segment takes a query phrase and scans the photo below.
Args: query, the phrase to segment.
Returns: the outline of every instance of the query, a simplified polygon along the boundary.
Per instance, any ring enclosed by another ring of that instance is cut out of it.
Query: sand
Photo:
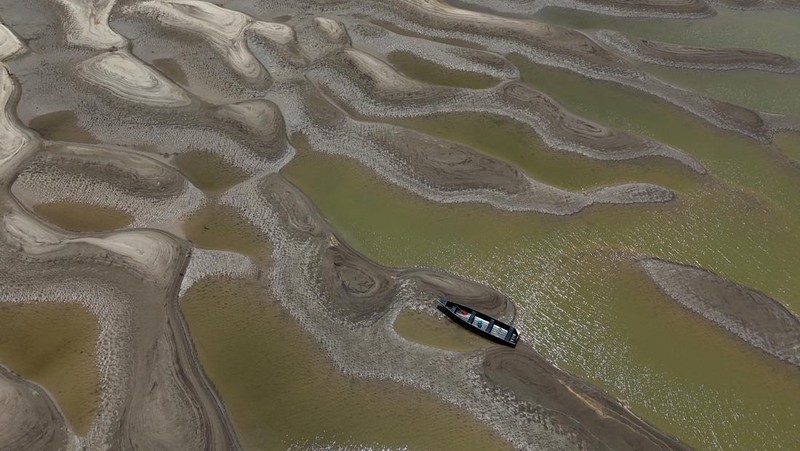
[[[663,292],[688,309],[715,323],[743,340],[769,354],[787,362],[800,366],[800,319],[778,301],[764,294],[729,281],[711,272],[695,267],[682,265],[655,258],[645,258],[639,262]]]
[[[44,298],[82,305],[98,317],[97,362],[101,399],[96,417],[84,435],[71,431],[46,389],[0,370],[0,448],[151,449],[237,449],[240,444],[222,401],[198,360],[178,303],[194,283],[210,277],[245,277],[263,285],[298,326],[313,333],[322,352],[343,376],[411,385],[469,413],[517,448],[684,449],[683,443],[655,429],[609,395],[576,376],[559,369],[523,342],[516,350],[490,346],[459,352],[406,340],[393,327],[400,314],[437,315],[432,302],[441,295],[511,322],[518,316],[516,302],[492,287],[435,268],[389,267],[365,257],[329,224],[307,197],[279,174],[298,151],[344,155],[368,167],[372,174],[437,204],[479,202],[504,210],[571,216],[596,203],[629,204],[671,202],[676,194],[664,187],[643,183],[618,184],[571,192],[533,179],[511,163],[469,147],[392,124],[393,120],[462,112],[503,116],[526,126],[552,148],[591,161],[643,160],[655,156],[674,160],[700,176],[707,174],[704,165],[679,149],[582,118],[546,94],[523,86],[509,54],[655,90],[716,124],[767,140],[778,124],[789,129],[792,121],[682,93],[647,78],[628,59],[633,54],[670,64],[790,71],[795,63],[778,55],[631,41],[617,48],[598,37],[524,18],[509,18],[429,0],[291,5],[305,12],[277,24],[256,5],[221,6],[197,0],[147,1],[116,6],[113,1],[60,0],[57,13],[22,34],[37,50],[27,53],[11,22],[0,29],[0,186],[0,302],[31,302]],[[691,276],[663,283],[671,297],[711,313],[707,317],[779,358],[795,359],[795,324],[770,298],[685,267]],[[122,230],[66,230],[33,213],[37,205],[72,205],[81,202],[126,213],[131,220]],[[401,50],[441,66],[491,77],[498,82],[481,89],[433,85],[404,76],[387,61],[387,55]],[[616,4],[629,10],[705,14],[707,6],[699,1]],[[697,285],[718,287],[724,297],[695,301],[685,294]],[[42,5],[35,0],[19,16],[31,23]],[[768,313],[758,317],[741,314],[754,302]],[[190,160],[202,152],[214,156],[209,164]],[[214,179],[214,167],[226,167],[225,181]],[[22,125],[16,114],[38,129],[42,135]],[[17,64],[18,76],[12,76],[5,64]],[[20,109],[20,84],[26,88]]]

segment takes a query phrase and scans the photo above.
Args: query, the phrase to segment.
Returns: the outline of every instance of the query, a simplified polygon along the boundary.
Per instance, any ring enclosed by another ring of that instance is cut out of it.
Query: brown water
[[[67,230],[78,232],[97,232],[121,229],[131,224],[133,220],[132,216],[126,212],[108,207],[79,202],[61,201],[60,202],[44,203],[33,206],[33,211],[47,222]]]
[[[77,118],[72,111],[57,111],[39,116],[30,121],[29,127],[38,132],[44,138],[48,140],[87,143],[98,143],[99,141],[87,131],[77,125]]]
[[[205,192],[211,194],[217,194],[243,181],[247,178],[247,174],[243,171],[227,163],[219,156],[213,153],[206,151],[190,151],[179,155],[175,157],[174,161],[178,168],[189,180],[194,185]]]
[[[446,113],[427,117],[394,120],[396,124],[423,132],[427,134],[467,145],[486,154],[495,156],[512,164],[536,180],[558,187],[580,191],[615,184],[638,182],[647,182],[661,185],[677,191],[685,191],[696,185],[702,179],[699,175],[679,162],[662,157],[649,157],[623,161],[602,161],[551,148],[526,126],[507,118],[485,114],[463,113]]]
[[[493,343],[465,329],[442,315],[433,318],[430,314],[414,311],[404,310],[397,317],[393,326],[396,332],[402,337],[410,341],[442,349],[456,351],[470,351],[484,348],[492,345]]]
[[[183,298],[182,308],[204,369],[221,395],[245,449],[286,449],[293,445],[300,448],[323,447],[384,447],[418,449],[505,449],[509,446],[469,415],[422,391],[390,382],[358,379],[344,376],[330,362],[319,346],[270,296],[268,292],[254,281],[240,280],[206,279],[193,286]],[[459,433],[452,433],[455,424]]]
[[[188,85],[188,81],[185,73],[179,64],[174,59],[166,58],[158,59],[153,60],[153,65],[171,80],[181,85]]]
[[[422,59],[411,53],[398,51],[390,53],[387,57],[387,61],[395,67],[398,71],[411,78],[427,83],[446,86],[451,86],[475,89],[481,89],[490,87],[495,85],[501,81],[487,75],[459,70],[450,69],[429,61]]]
[[[260,230],[242,217],[238,210],[232,207],[211,202],[196,212],[184,222],[183,229],[187,238],[196,246],[201,248],[232,251],[252,258],[255,263],[264,264],[270,261],[271,249],[268,239]]]
[[[78,434],[86,434],[97,410],[100,390],[97,366],[96,345],[99,329],[95,316],[79,305],[49,302],[32,304],[18,304],[6,303],[0,304],[0,363],[16,373],[45,387]]]
[[[800,439],[793,432],[800,424],[800,379],[796,370],[755,349],[704,319],[693,316],[643,281],[640,274],[624,266],[636,254],[653,255],[714,269],[733,280],[760,289],[796,306],[799,280],[784,269],[795,267],[800,250],[789,225],[800,222],[774,209],[764,210],[752,197],[719,183],[707,183],[668,204],[640,206],[599,206],[570,217],[507,213],[477,204],[437,205],[387,183],[349,159],[312,154],[298,156],[283,172],[309,196],[348,242],[381,263],[396,265],[423,264],[454,271],[488,282],[511,296],[518,306],[517,324],[524,338],[549,359],[595,383],[629,403],[637,414],[699,448],[736,447],[759,449],[791,444],[800,446]]]

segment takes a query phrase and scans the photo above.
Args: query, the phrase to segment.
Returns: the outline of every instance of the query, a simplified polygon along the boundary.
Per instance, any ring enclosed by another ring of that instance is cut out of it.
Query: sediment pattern
[[[0,444],[9,449],[78,449],[76,438],[66,425],[63,417],[49,395],[39,387],[16,376],[0,365]]]
[[[604,31],[593,34],[598,40],[612,46],[620,51],[645,61],[669,66],[699,69],[720,70],[753,69],[775,72],[790,73],[797,73],[800,69],[800,63],[793,59],[779,54],[746,49],[723,49],[709,48],[630,38],[620,33],[609,31]]]
[[[633,444],[644,449],[680,449],[682,445],[638,419],[602,392],[569,382],[532,349],[525,347],[499,355],[446,352],[408,342],[395,333],[392,325],[397,315],[405,308],[433,312],[431,300],[442,295],[509,321],[515,317],[514,305],[504,296],[488,287],[433,270],[388,268],[374,263],[357,253],[332,231],[301,193],[278,175],[268,175],[262,180],[252,180],[226,193],[223,202],[240,209],[254,224],[258,224],[276,246],[273,255],[275,265],[267,281],[275,295],[301,324],[314,330],[338,367],[349,374],[399,381],[423,387],[489,421],[511,443],[520,448],[535,447],[610,446],[612,442]],[[536,386],[562,387],[561,391],[546,388],[530,396],[524,384],[510,384],[495,377],[494,366],[505,366],[506,359],[512,367],[499,369],[505,378],[525,378],[532,365],[539,367]],[[571,407],[570,414],[558,414],[558,405]],[[458,369],[444,374],[434,369],[444,366]],[[423,367],[416,364],[421,358],[437,364]],[[578,411],[581,418],[577,427],[572,415]]]
[[[777,55],[740,50],[701,49],[598,33],[592,35],[530,19],[492,14],[521,4],[515,0],[497,0],[471,11],[472,0],[458,2],[463,8],[435,0],[224,3],[184,0],[130,2],[62,0],[53,15],[38,15],[50,5],[47,0],[30,0],[0,27],[0,302],[38,302],[50,298],[85,305],[99,320],[97,345],[100,405],[87,435],[77,436],[45,390],[0,368],[0,449],[239,449],[239,440],[218,393],[203,371],[179,307],[180,299],[195,282],[210,277],[257,279],[266,286],[298,323],[313,333],[337,368],[347,375],[412,385],[472,413],[517,448],[684,449],[686,445],[644,421],[613,397],[551,364],[529,345],[462,353],[446,351],[407,341],[394,332],[393,321],[405,308],[435,314],[431,301],[443,295],[510,322],[516,319],[519,305],[494,288],[434,268],[392,268],[368,259],[336,233],[308,198],[279,172],[300,153],[324,152],[349,158],[383,180],[436,204],[478,202],[502,210],[573,216],[591,205],[668,203],[677,196],[669,186],[633,181],[574,192],[536,180],[510,161],[399,125],[399,120],[453,113],[472,113],[509,118],[539,136],[552,152],[565,152],[590,164],[632,162],[647,166],[656,158],[674,160],[699,178],[708,173],[702,162],[682,150],[578,116],[548,94],[526,87],[509,55],[650,91],[720,127],[767,142],[777,130],[792,129],[797,121],[706,98],[664,84],[637,69],[628,57],[708,70],[750,68],[782,72],[796,71],[796,61]],[[641,263],[668,295],[765,351],[798,365],[798,320],[774,300],[696,269],[648,258]],[[183,236],[182,222],[204,206],[217,203],[235,209],[267,238],[273,254],[266,264],[231,251],[196,249]],[[101,233],[73,233],[48,224],[31,212],[37,205],[56,202],[89,203],[124,211],[134,219],[129,228]],[[406,52],[447,69],[491,77],[498,82],[485,90],[435,86],[404,75],[386,61],[392,52]],[[208,151],[248,178],[222,192],[205,191],[189,182],[174,157]],[[710,13],[707,3],[691,0],[598,3],[584,0],[581,8],[608,8],[640,14],[698,16]],[[51,113],[69,111],[61,138],[44,137],[23,125]],[[698,297],[700,287],[714,292]]]
[[[800,366],[800,320],[790,311],[779,302],[762,293],[731,282],[715,274],[696,267],[682,265],[658,259],[641,259],[640,264],[665,293],[688,309],[719,325],[748,343],[778,358]]]
[[[79,67],[78,71],[87,81],[103,88],[126,100],[158,106],[185,106],[191,102],[182,89],[163,77],[156,71],[147,67],[122,50],[111,53],[104,53],[86,61]]]

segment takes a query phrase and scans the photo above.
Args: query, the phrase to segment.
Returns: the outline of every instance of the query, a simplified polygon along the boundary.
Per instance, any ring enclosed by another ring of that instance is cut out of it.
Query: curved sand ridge
[[[764,294],[729,281],[715,274],[700,268],[682,265],[655,258],[644,258],[639,263],[663,292],[685,307],[722,327],[743,340],[769,354],[800,367],[800,320],[779,302]]]
[[[22,126],[14,114],[19,95],[19,91],[4,64],[0,64],[0,105],[2,109],[0,116],[0,185],[8,185],[16,175],[16,171],[25,161],[40,145],[40,139],[27,129]]]
[[[514,166],[461,145],[431,137],[392,125],[352,120],[321,99],[309,100],[313,93],[308,91],[287,96],[280,104],[283,111],[295,109],[304,113],[295,117],[294,113],[287,116],[290,128],[301,129],[310,146],[317,151],[348,156],[357,160],[393,183],[423,197],[440,203],[477,202],[487,203],[497,208],[513,211],[535,211],[559,215],[573,214],[594,203],[618,203],[667,202],[675,197],[670,190],[655,185],[638,183],[607,187],[576,193],[559,189],[534,180],[524,175]],[[301,105],[308,102],[316,102],[316,108],[305,110]]]
[[[495,52],[503,54],[520,54],[536,63],[568,69],[590,78],[610,81],[632,87],[654,95],[674,104],[718,127],[740,133],[764,143],[770,143],[775,132],[800,129],[800,123],[793,117],[770,114],[748,113],[758,117],[758,125],[751,121],[740,121],[740,114],[730,112],[743,107],[721,103],[662,82],[638,70],[619,54],[594,41],[587,35],[570,30],[578,35],[564,41],[557,38],[564,30],[559,27],[551,26],[532,21],[500,17],[441,5],[434,0],[409,0],[404,3],[407,8],[395,8],[395,14],[388,14],[381,20],[397,20],[405,27],[432,38],[457,38],[480,44]],[[526,31],[525,24],[530,24],[530,29],[541,31],[532,35]]]
[[[350,38],[345,28],[342,24],[335,20],[323,17],[316,17],[314,20],[314,26],[332,43],[346,45],[350,45]]]
[[[127,212],[133,217],[132,227],[163,227],[188,216],[205,202],[205,197],[201,191],[186,181],[180,173],[171,167],[147,155],[130,149],[99,145],[55,143],[48,143],[46,152],[39,154],[20,174],[12,186],[12,192],[28,207],[44,203],[68,201],[100,205]],[[92,171],[85,171],[90,166]]]
[[[266,77],[266,72],[260,63],[249,50],[244,35],[247,30],[281,45],[285,45],[295,40],[294,32],[288,25],[256,21],[245,14],[223,8],[208,2],[196,0],[175,0],[173,1],[146,1],[130,6],[127,11],[151,15],[166,25],[201,35],[206,40],[221,54],[225,57],[232,69],[248,79],[260,79]]]
[[[124,47],[128,41],[109,27],[108,21],[111,10],[114,6],[116,0],[55,0],[67,13],[64,23],[65,30],[68,42],[74,45],[103,49],[111,49]]]
[[[751,69],[785,73],[795,73],[800,72],[800,63],[794,59],[778,54],[762,51],[746,49],[708,48],[633,38],[617,32],[604,30],[591,34],[595,39],[614,48],[620,52],[645,61],[666,66],[718,70]]]
[[[487,9],[505,15],[509,15],[513,17],[532,17],[544,7],[553,6],[591,11],[609,15],[617,15],[627,17],[657,17],[680,18],[695,18],[704,17],[714,14],[714,10],[703,0],[550,0],[539,2],[530,2],[526,0],[459,0],[459,4],[468,6],[475,9]]]
[[[224,449],[235,447],[235,440],[219,403],[198,367],[175,302],[179,286],[179,274],[185,266],[188,251],[185,244],[159,231],[141,230],[91,235],[64,234],[41,223],[12,203],[8,204],[3,218],[2,243],[0,253],[19,261],[17,270],[3,276],[4,285],[13,293],[16,280],[43,269],[51,273],[48,278],[84,281],[93,290],[106,284],[121,289],[124,295],[116,296],[113,305],[123,309],[110,312],[118,319],[100,313],[101,323],[114,322],[114,328],[100,327],[107,333],[113,332],[113,351],[103,347],[103,337],[100,346],[101,361],[111,360],[101,366],[104,393],[100,411],[86,438],[89,449],[141,447],[148,449],[182,447]],[[84,295],[78,295],[85,287],[58,284],[68,292],[56,297],[66,299],[85,299]],[[24,292],[35,298],[50,287],[47,283],[29,286]],[[89,297],[93,310],[111,299]]]
[[[451,112],[471,112],[497,114],[528,125],[553,148],[578,153],[591,158],[606,160],[622,160],[654,155],[675,159],[698,173],[706,173],[705,168],[691,156],[666,145],[600,125],[574,115],[547,95],[515,82],[502,84],[491,90],[467,90],[427,85],[407,78],[376,58],[356,50],[347,50],[344,54],[351,65],[335,59],[331,63],[331,67],[342,75],[323,73],[317,80],[332,91],[348,109],[356,109],[359,115],[377,118],[414,117]]]
[[[0,61],[4,61],[19,53],[24,52],[27,48],[11,30],[0,22]]]
[[[436,0],[403,0],[395,3],[399,12],[413,22],[441,30],[446,29],[449,33],[458,32],[479,35],[484,39],[489,38],[514,41],[561,60],[576,59],[589,64],[618,72],[634,71],[626,61],[597,44],[580,32],[531,20],[513,19],[454,7]]]
[[[127,101],[162,107],[179,107],[189,105],[191,101],[184,91],[178,86],[125,51],[117,51],[109,53],[104,53],[82,62],[76,71],[88,82],[101,87],[119,97]]]
[[[573,377],[566,377],[524,344],[510,352],[509,361],[523,364],[521,373],[515,368],[501,368],[498,373],[508,378],[526,377],[526,361],[532,361],[542,369],[537,370],[535,387],[542,387],[531,396],[520,388],[483,377],[483,367],[496,360],[489,354],[451,352],[409,342],[398,335],[392,325],[399,312],[408,307],[433,312],[432,299],[441,294],[510,321],[516,312],[505,296],[485,286],[433,270],[388,268],[370,261],[352,249],[332,231],[303,194],[277,174],[259,180],[251,180],[226,193],[221,201],[237,208],[268,235],[275,246],[273,257],[275,266],[268,281],[279,302],[306,328],[313,331],[336,365],[347,374],[396,381],[422,388],[458,406],[463,407],[490,424],[516,447],[572,448],[580,446],[599,447],[613,443],[636,443],[645,448],[682,448],[680,443],[658,432],[602,393],[588,388]]]
[[[17,377],[0,364],[0,445],[5,449],[56,449],[79,450],[78,441],[67,425],[65,420],[48,393],[32,383]]]
[[[412,54],[419,58],[439,65],[448,69],[483,75],[501,80],[506,79],[519,79],[519,72],[515,66],[502,57],[496,54],[480,50],[456,46],[397,33],[378,25],[360,21],[350,28],[349,33],[353,41],[353,46],[367,53],[389,55],[396,52],[403,52]]]

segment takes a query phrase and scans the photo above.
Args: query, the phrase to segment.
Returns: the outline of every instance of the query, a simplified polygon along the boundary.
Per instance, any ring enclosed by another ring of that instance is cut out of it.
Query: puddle
[[[396,51],[391,53],[387,57],[387,61],[395,67],[398,71],[411,78],[424,82],[437,85],[451,86],[475,89],[481,89],[490,87],[495,85],[501,81],[487,75],[472,72],[450,69],[418,57],[417,56],[407,52]]]
[[[188,85],[188,80],[185,73],[179,64],[173,59],[167,58],[153,60],[152,64],[172,81],[184,86]]]
[[[421,312],[404,310],[399,314],[394,323],[394,330],[405,339],[425,345],[453,351],[470,351],[492,346],[491,342],[478,336],[453,322],[445,317],[436,318],[426,313]]]
[[[223,192],[229,188],[247,179],[247,173],[225,162],[223,158],[213,153],[206,151],[190,151],[174,157],[174,161],[180,171],[197,187],[207,193],[214,194]]]
[[[50,140],[59,141],[86,143],[100,143],[97,139],[86,130],[78,126],[77,122],[77,118],[72,111],[58,111],[42,115],[32,119],[29,124],[30,128],[38,132],[44,138]]]
[[[59,407],[79,435],[85,434],[97,411],[100,391],[99,376],[96,365],[96,342],[99,330],[96,318],[86,309],[76,304],[49,303],[31,304],[0,303],[0,362],[16,373],[45,387],[54,398]]]
[[[132,216],[126,212],[103,206],[77,202],[62,201],[35,205],[32,209],[35,213],[47,222],[67,230],[78,232],[100,232],[121,229],[131,224],[133,220]]]
[[[265,264],[270,261],[271,247],[269,240],[261,231],[249,223],[235,208],[213,203],[204,207],[196,212],[184,222],[183,229],[188,239],[201,248],[231,251],[250,257],[258,264]]]

